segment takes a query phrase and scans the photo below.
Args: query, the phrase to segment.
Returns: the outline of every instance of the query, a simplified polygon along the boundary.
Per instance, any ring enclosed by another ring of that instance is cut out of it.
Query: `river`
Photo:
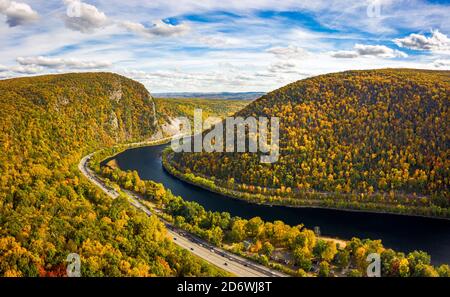
[[[432,264],[450,263],[450,220],[446,220],[408,216],[360,212],[354,212],[313,208],[292,208],[280,206],[269,206],[253,204],[231,198],[202,189],[179,180],[170,175],[163,169],[161,161],[161,153],[166,145],[158,145],[127,150],[116,156],[117,165],[123,170],[136,170],[141,178],[161,183],[176,195],[180,195],[186,200],[199,202],[206,210],[230,212],[232,216],[239,216],[245,218],[250,218],[258,216],[267,221],[281,220],[290,225],[304,224],[308,228],[320,227],[321,235],[343,239],[350,239],[355,236],[360,238],[381,239],[385,247],[406,253],[413,250],[422,250],[432,255]]]

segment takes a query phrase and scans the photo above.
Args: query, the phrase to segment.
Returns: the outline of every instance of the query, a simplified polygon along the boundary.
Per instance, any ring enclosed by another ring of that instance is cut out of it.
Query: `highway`
[[[266,267],[244,258],[240,257],[222,249],[216,247],[201,239],[196,236],[178,228],[160,218],[166,226],[168,232],[174,243],[212,264],[236,276],[243,277],[284,277],[288,275]],[[95,174],[92,170],[88,168],[88,163],[93,153],[82,158],[79,163],[78,167],[85,177],[113,199],[117,198],[119,194],[117,191],[109,187],[99,178]],[[130,204],[146,213],[149,217],[153,213],[139,201],[143,198],[127,190],[122,190],[129,198]]]

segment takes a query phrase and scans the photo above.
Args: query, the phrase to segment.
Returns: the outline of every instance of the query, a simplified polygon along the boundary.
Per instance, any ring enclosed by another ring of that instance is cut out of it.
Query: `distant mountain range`
[[[229,92],[207,93],[183,92],[175,93],[153,93],[153,97],[158,98],[201,98],[214,99],[237,100],[250,100],[257,99],[267,93],[261,92]]]

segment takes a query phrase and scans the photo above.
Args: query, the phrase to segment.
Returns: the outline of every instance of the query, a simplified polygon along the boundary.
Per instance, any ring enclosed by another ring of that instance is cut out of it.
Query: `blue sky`
[[[207,92],[230,91],[269,91],[294,81],[319,74],[354,69],[367,69],[391,67],[403,67],[448,70],[450,66],[450,23],[447,19],[450,14],[450,3],[445,1],[393,0],[348,1],[328,0],[307,1],[295,0],[230,0],[226,1],[198,0],[127,0],[84,0],[28,0],[0,0],[0,78],[53,73],[92,71],[112,71],[140,81],[152,92],[173,92],[192,91]]]

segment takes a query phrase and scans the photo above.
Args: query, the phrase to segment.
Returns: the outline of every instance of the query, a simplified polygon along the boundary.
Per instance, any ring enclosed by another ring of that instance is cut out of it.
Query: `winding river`
[[[422,250],[428,252],[432,257],[433,264],[450,263],[450,220],[443,220],[419,217],[359,212],[353,212],[312,208],[292,208],[280,206],[268,206],[252,204],[216,194],[181,181],[173,177],[164,170],[161,163],[161,153],[166,145],[158,145],[127,150],[116,156],[116,160],[121,170],[136,170],[141,178],[161,183],[175,194],[181,196],[188,201],[195,201],[202,205],[205,209],[213,211],[225,211],[230,212],[232,216],[239,216],[245,218],[250,218],[258,216],[267,221],[281,220],[290,225],[304,224],[308,228],[320,227],[321,235],[345,239],[350,239],[354,236],[361,238],[381,239],[385,246],[405,253],[414,250]]]

